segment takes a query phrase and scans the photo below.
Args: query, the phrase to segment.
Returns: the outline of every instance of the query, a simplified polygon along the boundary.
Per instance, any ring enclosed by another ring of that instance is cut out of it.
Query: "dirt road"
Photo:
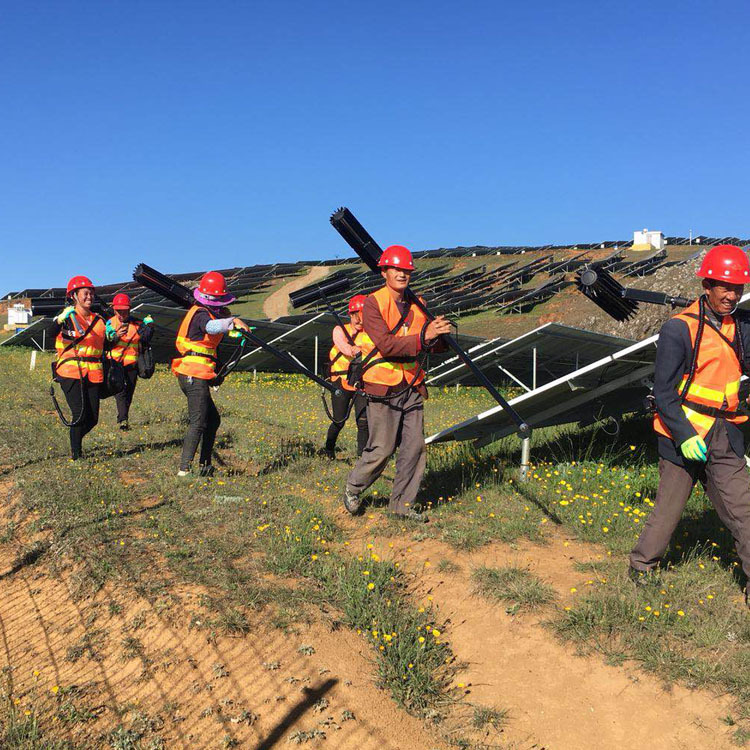
[[[284,285],[269,296],[264,303],[263,308],[264,315],[272,321],[288,314],[289,294],[326,277],[330,273],[330,268],[325,266],[315,266],[310,269],[307,275],[296,278]]]

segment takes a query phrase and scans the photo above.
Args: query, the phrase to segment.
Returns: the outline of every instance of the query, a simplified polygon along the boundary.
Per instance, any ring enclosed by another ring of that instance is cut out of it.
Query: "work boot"
[[[129,429],[129,424],[127,420],[123,420],[125,421],[120,422],[118,426],[121,431],[128,431]]]
[[[407,511],[397,513],[389,511],[390,515],[397,519],[404,519],[420,523],[427,523],[429,519],[426,513],[421,513],[412,509],[405,510]]]
[[[191,476],[191,472],[190,469],[186,470],[182,469],[179,469],[176,476],[181,478]]]
[[[630,567],[628,572],[628,576],[634,583],[637,587],[641,587],[649,585],[653,580],[654,572],[651,570],[643,571]]]
[[[326,446],[318,450],[318,455],[324,456],[331,460],[335,460],[336,456],[334,448],[330,448]]]
[[[355,515],[358,513],[361,507],[361,499],[358,495],[350,491],[347,486],[344,492],[343,499],[343,503],[346,509],[350,514]]]
[[[212,477],[215,472],[214,467],[210,464],[202,464],[200,467],[199,476],[204,477]]]

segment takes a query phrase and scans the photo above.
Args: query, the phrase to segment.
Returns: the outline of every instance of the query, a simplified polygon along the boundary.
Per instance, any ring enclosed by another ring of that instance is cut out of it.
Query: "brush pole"
[[[279,359],[317,384],[329,391],[335,396],[340,395],[341,390],[312,372],[307,367],[296,360],[286,352],[278,349],[251,332],[240,329],[235,329],[240,331],[242,336],[253,344],[263,349]]]
[[[331,223],[349,245],[372,271],[379,274],[381,270],[378,265],[379,259],[383,251],[347,207],[341,207],[331,217]],[[529,437],[532,429],[508,403],[492,384],[484,373],[477,366],[452,335],[445,334],[441,337],[471,371],[481,384],[518,426],[520,437]],[[415,293],[407,286],[405,296],[408,301],[416,305],[430,321],[435,319]]]
[[[531,426],[523,420],[515,410],[497,390],[481,369],[477,366],[471,358],[463,349],[455,338],[449,334],[443,334],[439,337],[452,349],[461,361],[466,365],[487,391],[508,414],[518,427],[518,432],[523,439],[531,436]],[[430,322],[435,319],[418,296],[408,286],[405,295],[408,301],[416,305],[423,313]]]
[[[333,306],[325,292],[321,288],[320,292],[320,296],[329,312],[332,314],[343,331],[350,344],[355,347],[355,341],[346,328],[345,324],[340,316]]]

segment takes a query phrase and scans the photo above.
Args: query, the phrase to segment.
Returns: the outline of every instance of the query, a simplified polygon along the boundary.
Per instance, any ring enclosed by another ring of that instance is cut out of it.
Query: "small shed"
[[[659,251],[664,249],[666,244],[662,231],[651,231],[645,228],[642,230],[634,232],[633,243],[632,250],[636,251],[657,250]]]
[[[21,326],[25,326],[30,323],[32,315],[31,309],[26,308],[23,303],[18,303],[8,307],[8,329],[12,329]]]

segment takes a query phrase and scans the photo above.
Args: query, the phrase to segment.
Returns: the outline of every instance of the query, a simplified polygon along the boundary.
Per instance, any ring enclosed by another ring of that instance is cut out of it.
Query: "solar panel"
[[[606,334],[600,334],[550,321],[512,340],[496,339],[476,345],[469,352],[475,363],[495,382],[513,381],[528,391],[635,343],[631,340]],[[451,357],[438,367],[431,369],[427,385],[475,384],[471,373],[457,357]]]
[[[510,405],[534,428],[578,421],[592,421],[607,415],[607,408],[621,414],[637,410],[646,392],[649,378],[653,375],[657,336],[653,336],[510,400]],[[497,406],[429,437],[427,444],[456,440],[475,440],[479,446],[485,445],[516,432],[517,426],[501,408]]]
[[[650,386],[654,368],[658,335],[654,335],[512,399],[509,404],[534,428],[577,422],[589,423],[607,416],[621,416],[638,410]],[[428,444],[449,441],[473,440],[481,447],[517,431],[516,423],[498,406],[430,436],[427,440]],[[742,297],[738,307],[750,308],[750,292]]]

